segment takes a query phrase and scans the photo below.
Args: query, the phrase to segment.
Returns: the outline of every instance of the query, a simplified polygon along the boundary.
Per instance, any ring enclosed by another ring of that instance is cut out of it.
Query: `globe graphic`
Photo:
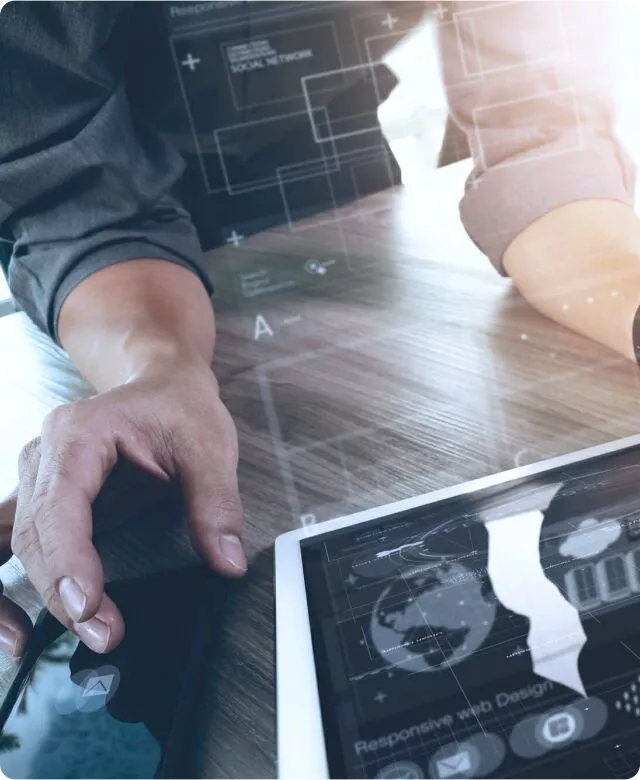
[[[373,610],[370,629],[373,644],[382,659],[391,666],[414,672],[433,672],[459,663],[478,649],[488,637],[495,619],[496,603],[492,594],[483,595],[481,579],[475,572],[458,562],[441,562],[410,571],[397,578],[381,594]]]

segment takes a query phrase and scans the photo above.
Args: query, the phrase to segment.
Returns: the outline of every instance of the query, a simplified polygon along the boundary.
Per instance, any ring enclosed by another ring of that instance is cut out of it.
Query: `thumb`
[[[17,488],[6,498],[0,502],[0,564],[8,560],[11,556],[11,540],[17,502]]]
[[[218,461],[215,465],[199,452],[197,457],[190,456],[187,462],[180,463],[180,479],[187,507],[189,531],[193,545],[200,555],[218,573],[231,577],[240,577],[246,572],[247,562],[241,540],[243,513],[235,470],[230,464]]]

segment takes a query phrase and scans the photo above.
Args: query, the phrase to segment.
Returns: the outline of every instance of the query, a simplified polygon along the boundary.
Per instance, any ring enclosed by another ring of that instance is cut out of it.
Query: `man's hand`
[[[12,656],[16,656],[21,654],[31,627],[30,619],[23,610],[3,595],[0,595],[0,651]],[[17,491],[0,503],[0,563],[3,563],[11,557],[11,538],[16,506]]]
[[[169,357],[138,373],[126,383],[98,395],[54,410],[46,419],[41,436],[23,448],[19,466],[20,479],[11,546],[50,611],[91,649],[101,653],[112,649],[121,641],[124,631],[123,618],[113,601],[104,592],[104,577],[101,563],[92,541],[92,504],[118,459],[122,457],[161,479],[178,481],[185,497],[191,540],[204,559],[219,573],[232,577],[242,575],[247,568],[241,541],[242,511],[237,482],[238,443],[234,423],[220,399],[216,380],[206,360]],[[0,645],[3,650],[19,654],[26,638],[28,622],[25,615],[5,598],[0,601]],[[3,507],[7,525],[12,508],[8,503]],[[16,635],[3,641],[3,627]]]

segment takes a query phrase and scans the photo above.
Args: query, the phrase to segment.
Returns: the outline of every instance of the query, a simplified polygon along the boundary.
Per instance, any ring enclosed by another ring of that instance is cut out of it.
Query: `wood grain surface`
[[[417,187],[382,193],[333,213],[256,236],[209,254],[217,284],[218,340],[215,365],[225,399],[238,425],[241,452],[240,481],[246,516],[245,538],[252,565],[245,579],[227,586],[215,651],[199,702],[194,750],[184,771],[189,777],[275,777],[273,542],[275,536],[300,524],[341,515],[638,432],[640,420],[640,372],[631,363],[534,313],[465,236],[456,211],[469,164],[465,162],[442,168]],[[0,318],[0,495],[10,492],[17,478],[17,451],[38,430],[48,409],[91,392],[62,353],[39,334],[21,313]],[[170,519],[150,516],[102,534],[100,544],[110,578],[183,565],[192,556],[182,534],[178,509]],[[10,561],[0,573],[23,604],[33,597]]]

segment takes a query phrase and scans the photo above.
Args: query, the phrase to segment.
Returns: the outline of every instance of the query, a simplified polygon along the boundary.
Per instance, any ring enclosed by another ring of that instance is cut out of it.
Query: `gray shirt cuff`
[[[193,258],[201,254],[199,247],[194,246],[189,254],[179,253],[159,244],[156,237],[154,242],[138,239],[124,240],[120,237],[117,243],[113,245],[105,244],[95,249],[87,258],[73,266],[55,288],[55,294],[49,297],[40,311],[32,311],[28,312],[40,327],[53,335],[58,344],[58,324],[61,310],[67,298],[76,287],[94,273],[104,268],[139,259],[163,260],[183,267],[195,273],[201,280],[210,295],[213,291],[213,286],[203,264],[193,262]],[[27,300],[36,300],[35,296],[27,296]]]
[[[528,160],[510,160],[502,166],[495,166],[477,178],[472,174],[467,181],[465,194],[460,205],[461,218],[472,240],[489,258],[501,274],[506,275],[502,262],[504,254],[513,240],[531,224],[553,210],[572,202],[589,199],[608,199],[633,205],[633,173],[631,164],[620,165],[613,143],[604,142],[575,152],[554,152],[553,147],[536,150],[539,156]]]

